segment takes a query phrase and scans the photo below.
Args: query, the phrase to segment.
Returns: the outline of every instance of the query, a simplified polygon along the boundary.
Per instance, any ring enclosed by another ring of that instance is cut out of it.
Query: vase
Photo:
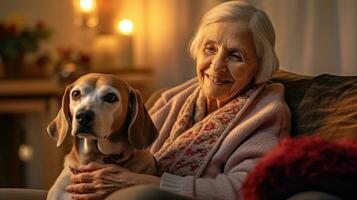
[[[22,54],[19,55],[15,57],[11,57],[1,56],[1,58],[4,68],[5,77],[8,78],[12,78],[21,77],[24,65],[24,57],[26,57]]]

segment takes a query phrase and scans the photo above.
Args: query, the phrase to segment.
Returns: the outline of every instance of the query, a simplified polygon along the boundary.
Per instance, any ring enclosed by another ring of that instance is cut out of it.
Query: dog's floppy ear
[[[137,149],[143,149],[149,147],[153,143],[157,136],[158,132],[151,119],[142,101],[139,92],[133,89],[130,89],[129,100],[129,106],[131,107],[129,112],[131,112],[130,121],[128,131],[128,138],[133,147]]]
[[[48,125],[47,130],[48,134],[56,141],[57,141],[57,147],[59,147],[63,142],[67,134],[71,131],[71,127],[70,125],[71,123],[69,109],[69,94],[72,87],[67,85],[64,95],[62,99],[62,106],[54,120]]]

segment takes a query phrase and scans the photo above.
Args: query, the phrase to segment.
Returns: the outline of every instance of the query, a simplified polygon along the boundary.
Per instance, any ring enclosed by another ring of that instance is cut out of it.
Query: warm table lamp
[[[75,25],[83,27],[92,28],[98,25],[98,16],[97,5],[96,0],[73,0],[74,14],[74,19]]]

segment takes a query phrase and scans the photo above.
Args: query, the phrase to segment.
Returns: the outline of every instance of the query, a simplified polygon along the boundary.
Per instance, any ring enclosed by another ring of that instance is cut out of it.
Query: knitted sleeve
[[[163,189],[187,196],[205,200],[214,199],[234,200],[239,199],[239,190],[248,174],[254,167],[260,157],[277,144],[277,137],[269,137],[261,135],[260,136],[256,135],[240,146],[234,154],[235,157],[242,161],[228,171],[219,174],[215,177],[205,178],[196,178],[192,176],[181,177],[172,174],[164,173],[160,181],[160,187]],[[262,140],[267,140],[264,145],[265,146],[261,146]],[[258,145],[261,148],[257,148]]]
[[[255,129],[245,141],[239,145],[226,162],[221,173],[207,177],[202,177],[196,178],[192,176],[181,177],[172,174],[164,173],[161,179],[160,187],[167,190],[187,196],[205,200],[214,199],[223,199],[227,200],[240,199],[240,189],[249,172],[254,168],[261,157],[278,144],[279,139],[282,135],[286,135],[289,131],[290,116],[288,108],[284,106],[282,107],[279,106],[279,111],[274,114],[267,117],[263,123],[256,129]]]

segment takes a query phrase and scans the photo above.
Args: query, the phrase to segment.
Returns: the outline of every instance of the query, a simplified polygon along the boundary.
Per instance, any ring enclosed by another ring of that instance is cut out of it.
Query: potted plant
[[[35,52],[39,49],[39,45],[41,41],[50,38],[51,32],[47,26],[42,22],[37,22],[34,26],[28,27],[20,27],[16,26],[16,23],[10,23],[0,22],[0,57],[2,61],[4,68],[6,76],[11,77],[15,77],[20,75],[24,66],[24,60],[27,53]]]

